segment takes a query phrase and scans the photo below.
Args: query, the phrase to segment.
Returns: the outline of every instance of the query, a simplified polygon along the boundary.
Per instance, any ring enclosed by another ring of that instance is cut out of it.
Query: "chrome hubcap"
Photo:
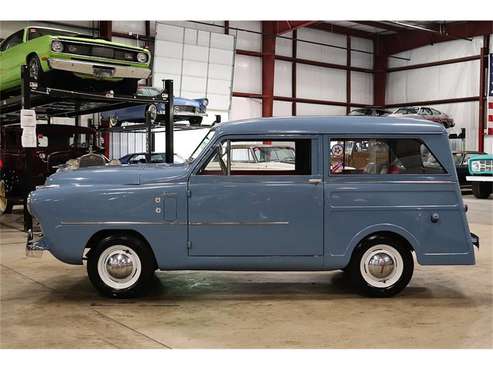
[[[106,263],[106,268],[109,274],[113,277],[117,279],[123,279],[127,277],[132,273],[133,269],[133,263],[130,257],[125,254],[121,253],[117,253],[112,255],[108,259]]]
[[[110,287],[114,289],[122,289],[129,288],[137,282],[140,276],[142,269],[140,259],[133,249],[124,245],[115,245],[107,248],[100,256],[98,262],[98,272],[103,282]]]
[[[368,270],[371,275],[378,279],[384,278],[389,276],[394,270],[395,266],[392,257],[385,253],[377,253],[371,257],[368,263]]]
[[[360,271],[363,278],[369,285],[378,288],[386,288],[395,284],[401,277],[404,269],[403,260],[400,254],[393,246],[383,244],[379,244],[369,248],[364,254],[361,259],[360,266]]]

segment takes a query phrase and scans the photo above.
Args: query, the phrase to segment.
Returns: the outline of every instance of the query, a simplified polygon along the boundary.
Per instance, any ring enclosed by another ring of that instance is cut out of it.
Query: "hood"
[[[121,47],[119,48],[129,49],[137,51],[148,52],[148,50],[137,46],[134,46],[116,42],[108,41],[104,39],[98,38],[91,38],[87,36],[82,35],[80,36],[50,36],[54,38],[61,40],[69,41],[84,42],[90,44],[98,44],[106,46]]]
[[[46,185],[56,185],[71,184],[84,185],[101,184],[124,185],[139,185],[151,183],[168,182],[177,181],[184,178],[188,172],[189,165],[186,163],[182,164],[151,164],[133,165],[105,166],[89,167],[72,170],[61,170],[46,179]]]
[[[177,105],[184,106],[190,106],[199,107],[203,105],[201,102],[201,99],[191,99],[179,97],[175,97],[174,99],[174,103],[176,107]]]

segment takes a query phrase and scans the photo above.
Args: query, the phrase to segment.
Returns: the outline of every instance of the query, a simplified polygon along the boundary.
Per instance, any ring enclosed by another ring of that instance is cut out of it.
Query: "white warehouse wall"
[[[434,100],[465,97],[479,96],[479,79],[480,73],[479,60],[388,73],[387,77],[386,104],[397,104],[418,101]],[[411,59],[408,61],[389,58],[389,68],[426,63],[455,58],[478,55],[483,44],[483,37],[474,37],[472,41],[464,40],[457,40],[430,45],[396,54],[396,56]],[[479,107],[478,102],[460,103],[433,105],[433,107],[448,114],[454,118],[455,126],[450,132],[460,132],[461,127],[466,129],[466,149],[471,150],[477,149],[478,139]]]
[[[300,98],[346,102],[346,71],[297,63],[297,87],[296,96]],[[346,36],[319,30],[304,28],[299,28],[297,32],[297,58],[346,65],[347,51],[339,48],[346,48],[347,43]],[[233,91],[245,93],[262,94],[262,68],[261,58],[252,56],[236,55]],[[351,99],[352,103],[373,104],[373,74],[361,72],[351,72]],[[292,62],[276,60],[274,76],[274,96],[292,97]],[[351,37],[352,48],[351,57],[353,66],[371,69],[373,65],[373,41],[355,37]],[[261,100],[256,98],[233,97],[230,119],[238,119],[261,116]],[[296,103],[297,115],[324,115],[345,114],[345,107],[316,104]],[[260,52],[262,47],[260,35],[244,31],[230,30],[237,38],[236,45],[237,49]],[[292,56],[292,31],[276,38],[276,55]],[[291,116],[291,102],[274,101],[273,116]],[[230,22],[230,27],[236,27],[261,32],[261,22],[253,21],[249,22]],[[333,45],[338,47],[332,47],[309,43],[302,40]]]

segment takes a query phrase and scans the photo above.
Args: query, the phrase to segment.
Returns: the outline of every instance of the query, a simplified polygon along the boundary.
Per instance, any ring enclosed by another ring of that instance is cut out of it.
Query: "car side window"
[[[138,154],[133,156],[132,156],[129,161],[130,164],[145,163],[147,162],[145,154]]]
[[[2,44],[0,49],[1,51],[5,51],[17,45],[22,43],[23,39],[24,30],[22,30],[15,33],[6,39]]]
[[[432,111],[428,108],[422,108],[421,110],[421,114],[428,115],[432,115]]]
[[[229,175],[233,176],[238,175],[249,176],[294,175],[312,175],[312,170],[311,166],[312,160],[311,156],[312,150],[312,139],[279,140],[275,139],[261,139],[248,141],[240,140],[223,140],[219,146],[199,172],[200,175],[219,175],[224,176]]]
[[[434,155],[423,142],[417,139],[332,139],[330,142],[330,175],[341,175],[370,174],[374,175],[395,174],[440,174],[446,172]]]

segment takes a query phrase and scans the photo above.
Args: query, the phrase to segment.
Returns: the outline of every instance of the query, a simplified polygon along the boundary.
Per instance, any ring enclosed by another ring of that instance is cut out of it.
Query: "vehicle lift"
[[[112,92],[100,93],[94,93],[50,88],[30,79],[27,66],[23,65],[21,69],[21,76],[22,82],[20,95],[0,100],[0,125],[20,123],[20,109],[35,109],[37,118],[44,119],[50,124],[51,117],[67,117],[74,118],[76,127],[80,125],[80,115],[94,114],[137,105],[165,104],[165,115],[160,120],[160,127],[165,127],[166,154],[165,163],[173,163],[174,144],[173,146],[174,109],[173,80],[165,80],[165,90],[160,96],[146,97],[134,95],[130,96],[116,95]],[[25,167],[26,191],[24,195],[24,231],[32,229],[32,218],[27,209],[27,197],[33,189],[33,172],[31,160],[25,160]],[[153,118],[146,113],[147,150],[148,156],[153,152],[153,131],[155,127]],[[31,158],[35,148],[23,148],[27,158]]]

